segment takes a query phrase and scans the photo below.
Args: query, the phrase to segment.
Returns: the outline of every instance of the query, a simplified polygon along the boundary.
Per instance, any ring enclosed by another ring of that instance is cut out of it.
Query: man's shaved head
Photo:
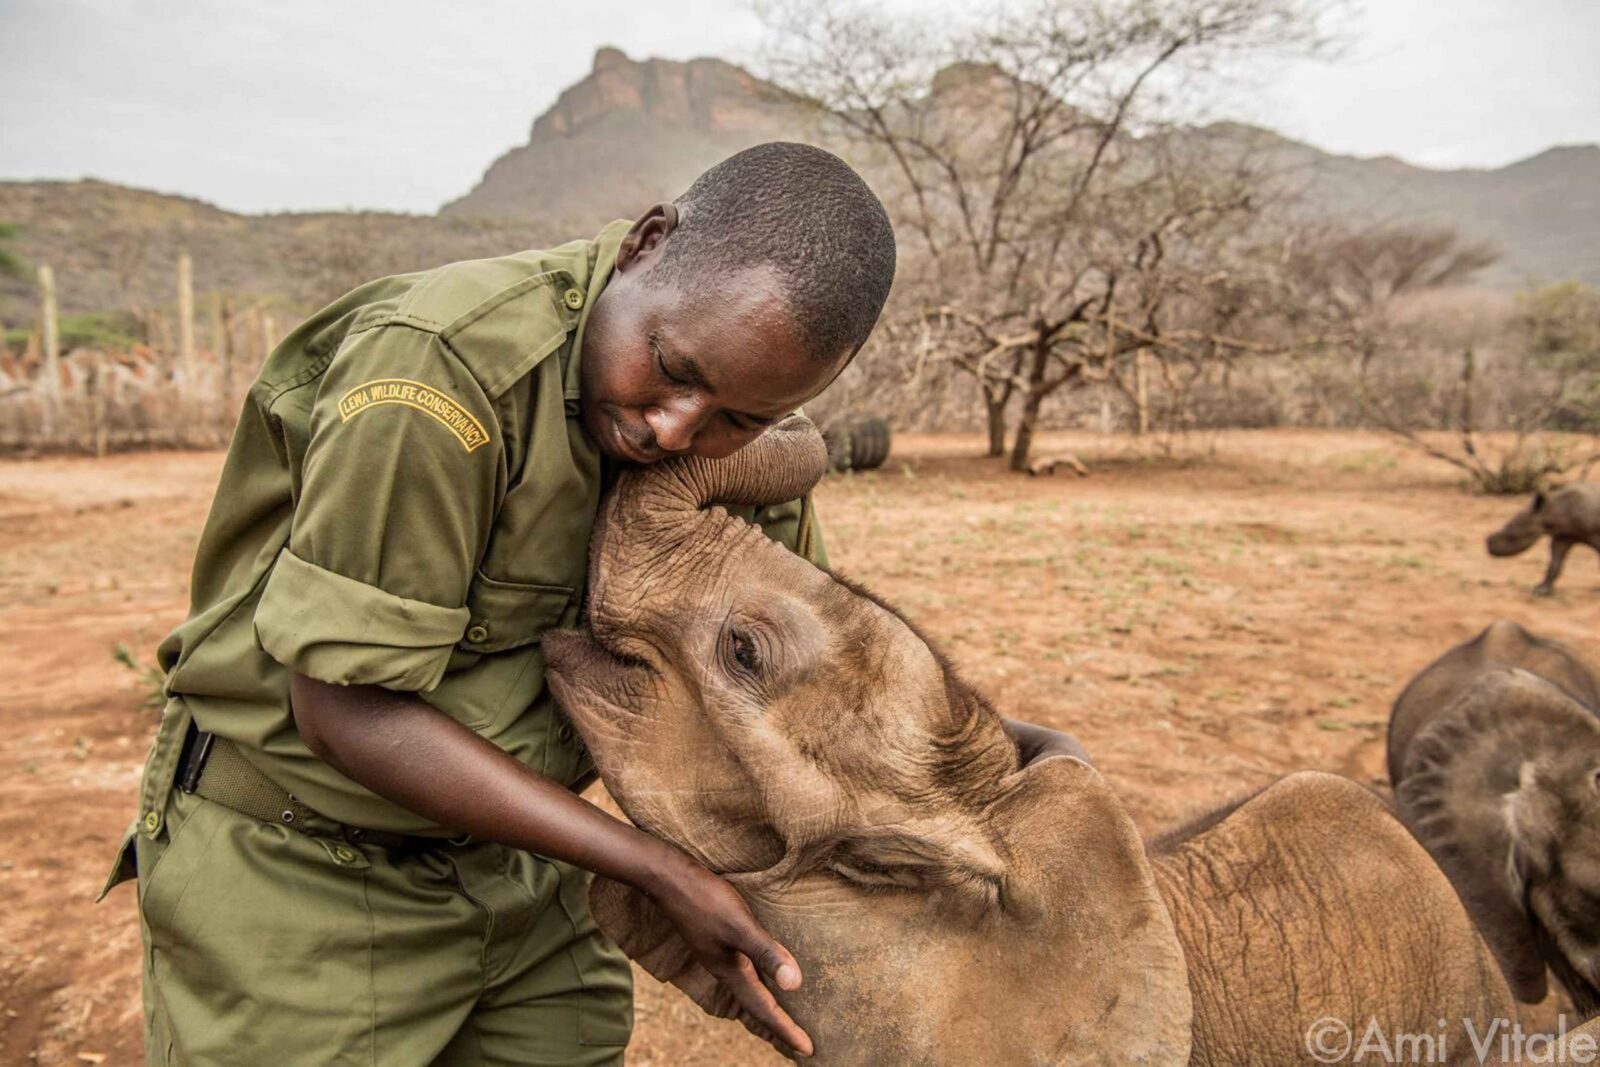
[[[884,307],[895,269],[895,239],[885,210],[866,184],[840,158],[801,143],[769,143],[739,153],[709,169],[676,202],[651,206],[635,223],[618,247],[615,270],[590,313],[581,359],[583,420],[589,434],[612,458],[647,463],[675,454],[727,456],[823,390],[859,350]]]
[[[769,142],[740,152],[707,169],[676,202],[680,223],[662,248],[662,257],[651,273],[652,284],[672,283],[688,291],[724,280],[747,268],[769,267],[777,273],[791,314],[806,346],[817,359],[831,361],[855,351],[866,339],[882,310],[895,273],[896,251],[892,225],[881,203],[856,172],[835,155],[813,146],[788,142]]]

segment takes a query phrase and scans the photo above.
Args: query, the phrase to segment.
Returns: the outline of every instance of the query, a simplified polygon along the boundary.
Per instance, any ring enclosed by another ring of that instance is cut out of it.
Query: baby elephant
[[[1147,848],[1111,784],[1084,761],[1063,756],[1022,762],[997,712],[898,614],[859,587],[818,569],[715,504],[775,504],[807,492],[827,463],[821,441],[803,420],[788,420],[724,461],[683,457],[623,473],[602,506],[589,580],[588,629],[546,635],[550,683],[616,802],[637,825],[673,843],[736,885],[759,922],[794,951],[806,972],[802,987],[774,995],[816,1043],[814,1064],[1070,1064],[1076,1067],[1275,1067],[1304,1061],[1319,1020],[1378,1020],[1388,1033],[1429,1033],[1470,1021],[1480,1033],[1513,1010],[1507,985],[1444,874],[1378,800],[1352,783],[1324,775],[1294,775]],[[647,970],[720,1015],[738,1007],[647,895],[599,878],[590,893],[596,923]]]
[[[1600,552],[1600,483],[1577,483],[1550,491],[1536,493],[1528,506],[1487,539],[1489,554],[1499,557],[1512,556],[1525,551],[1546,535],[1551,537],[1550,557],[1545,577],[1532,593],[1539,596],[1551,595],[1556,579],[1560,576],[1568,552],[1576,544],[1586,544]]]
[[[1546,969],[1554,973],[1582,1017],[1600,1012],[1600,716],[1600,684],[1573,652],[1503,619],[1425,668],[1398,697],[1390,721],[1388,763],[1400,816],[1445,871],[1499,961],[1513,992],[1524,1002],[1539,1002],[1547,992]]]

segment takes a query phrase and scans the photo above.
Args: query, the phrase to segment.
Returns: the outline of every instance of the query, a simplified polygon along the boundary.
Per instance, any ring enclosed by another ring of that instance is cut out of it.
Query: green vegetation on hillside
[[[28,263],[16,252],[7,246],[18,237],[19,228],[15,224],[0,222],[0,275],[19,278],[25,277],[29,270]]]
[[[143,329],[132,313],[124,311],[111,311],[62,316],[59,323],[60,343],[65,351],[80,347],[123,349],[146,342]],[[25,345],[33,328],[12,328],[5,331],[4,340],[7,346]]]

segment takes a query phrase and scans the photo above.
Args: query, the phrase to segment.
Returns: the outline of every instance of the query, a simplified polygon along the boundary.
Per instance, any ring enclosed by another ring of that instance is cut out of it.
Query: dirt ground
[[[1143,458],[1122,441],[1084,436],[1046,437],[1040,453],[1073,447],[1095,469],[1092,478],[1009,476],[994,461],[975,458],[977,438],[945,436],[898,439],[889,465],[876,473],[828,478],[818,497],[835,566],[883,593],[933,636],[1004,713],[1075,732],[1148,833],[1295,769],[1318,768],[1382,786],[1382,740],[1388,704],[1406,679],[1435,655],[1502,615],[1595,653],[1600,572],[1587,552],[1574,557],[1554,599],[1529,596],[1543,568],[1543,549],[1509,561],[1488,558],[1481,539],[1520,504],[1465,493],[1452,472],[1370,435],[1278,431],[1223,434],[1208,442],[1216,453],[1188,463]],[[8,674],[0,730],[0,1064],[139,1063],[138,935],[131,888],[91,904],[133,809],[139,770],[155,721],[135,673],[112,657],[118,644],[147,664],[160,638],[184,616],[190,559],[221,464],[220,452],[0,461],[0,641]],[[703,1018],[685,999],[641,976],[633,1063],[748,1062],[772,1057],[733,1025]]]

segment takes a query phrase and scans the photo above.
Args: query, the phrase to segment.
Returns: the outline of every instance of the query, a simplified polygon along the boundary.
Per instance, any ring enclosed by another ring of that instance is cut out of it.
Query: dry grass
[[[1554,599],[1530,598],[1543,558],[1489,559],[1481,539],[1517,505],[1464,492],[1450,473],[1371,434],[1276,432],[1212,435],[1203,462],[1156,459],[1089,435],[1051,435],[1041,447],[1076,452],[1095,470],[1091,479],[1016,477],[977,457],[978,437],[905,437],[883,471],[827,480],[818,499],[835,565],[885,594],[932,635],[1005,713],[1071,730],[1084,742],[1147,833],[1298,768],[1320,768],[1381,785],[1383,732],[1389,702],[1407,677],[1448,646],[1501,615],[1591,649],[1600,581],[1590,560],[1575,557]],[[5,734],[0,741],[0,880],[10,905],[0,917],[0,994],[9,1014],[0,1035],[0,1062],[75,1063],[81,1051],[121,1064],[138,1062],[137,933],[131,893],[126,888],[98,908],[89,905],[128,817],[152,719],[139,705],[138,680],[107,653],[122,642],[139,663],[183,613],[190,558],[221,460],[216,452],[0,462],[0,634],[11,655]],[[770,1055],[734,1026],[704,1018],[682,998],[641,976],[633,1063],[750,1062]]]

